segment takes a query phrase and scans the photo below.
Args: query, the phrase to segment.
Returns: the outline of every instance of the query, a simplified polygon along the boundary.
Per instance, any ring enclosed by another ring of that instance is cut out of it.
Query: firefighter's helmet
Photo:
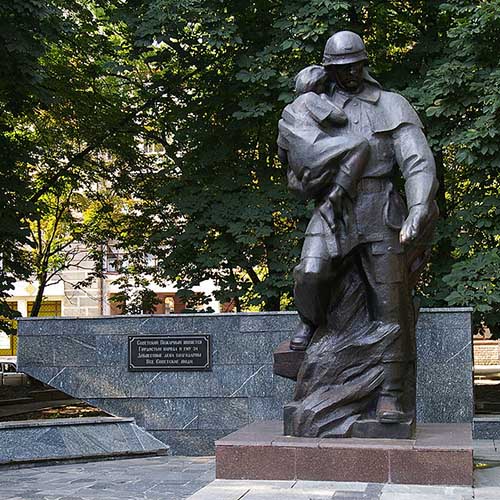
[[[360,36],[353,32],[349,31],[341,31],[336,33],[328,39],[325,47],[323,61],[323,66],[350,64],[361,61],[367,61],[367,56],[364,43]]]

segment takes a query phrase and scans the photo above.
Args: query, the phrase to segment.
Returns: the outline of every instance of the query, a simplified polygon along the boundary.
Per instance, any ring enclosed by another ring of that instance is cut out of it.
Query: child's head
[[[323,66],[313,65],[305,68],[299,72],[295,78],[295,92],[298,94],[303,94],[308,92],[323,93],[327,77],[327,74]]]

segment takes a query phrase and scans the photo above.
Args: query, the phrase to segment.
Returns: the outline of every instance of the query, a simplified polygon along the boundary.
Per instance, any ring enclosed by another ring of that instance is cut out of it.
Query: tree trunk
[[[446,219],[448,216],[447,209],[446,196],[445,169],[442,150],[435,153],[436,170],[436,174],[439,184],[438,191],[436,195],[436,201],[438,205],[440,213],[440,218]],[[436,253],[440,260],[442,259],[446,261],[449,260],[452,250],[451,242],[449,238],[440,238],[437,246]]]
[[[280,309],[280,297],[279,295],[277,296],[269,297],[265,299],[264,304],[264,310],[267,311],[279,311]]]
[[[447,218],[447,207],[445,193],[446,195],[445,182],[445,170],[443,158],[443,154],[441,150],[440,150],[435,153],[436,173],[437,179],[439,183],[439,187],[436,195],[436,199],[440,212],[440,217]]]
[[[30,313],[30,317],[38,317],[41,307],[47,282],[47,277],[46,273],[44,273],[38,276],[38,288],[37,293],[32,309]]]

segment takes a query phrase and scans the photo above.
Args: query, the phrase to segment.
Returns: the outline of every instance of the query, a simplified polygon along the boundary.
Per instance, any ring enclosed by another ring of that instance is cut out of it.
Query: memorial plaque
[[[154,335],[141,335],[139,336],[129,336],[129,371],[162,371],[166,370],[175,371],[193,370],[202,371],[211,371],[211,340],[210,335],[164,335],[160,336]]]

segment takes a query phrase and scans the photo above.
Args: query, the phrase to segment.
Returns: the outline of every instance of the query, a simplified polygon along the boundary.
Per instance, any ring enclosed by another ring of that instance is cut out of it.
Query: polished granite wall
[[[472,334],[472,308],[443,308],[441,309],[423,309],[418,320],[417,329],[417,421],[424,423],[472,422],[474,415]]]
[[[173,454],[212,454],[215,440],[253,421],[281,418],[282,406],[292,398],[294,383],[272,374],[273,349],[283,340],[290,337],[297,323],[296,313],[276,313],[205,314],[152,316],[119,316],[95,318],[40,318],[20,320],[18,358],[20,369],[43,382],[118,416],[135,418],[138,424],[169,445]],[[417,329],[419,361],[418,365],[417,414],[420,422],[470,422],[472,418],[472,366],[470,309],[428,309],[422,310]],[[213,370],[209,372],[128,372],[128,335],[168,335],[201,333],[212,335]]]

